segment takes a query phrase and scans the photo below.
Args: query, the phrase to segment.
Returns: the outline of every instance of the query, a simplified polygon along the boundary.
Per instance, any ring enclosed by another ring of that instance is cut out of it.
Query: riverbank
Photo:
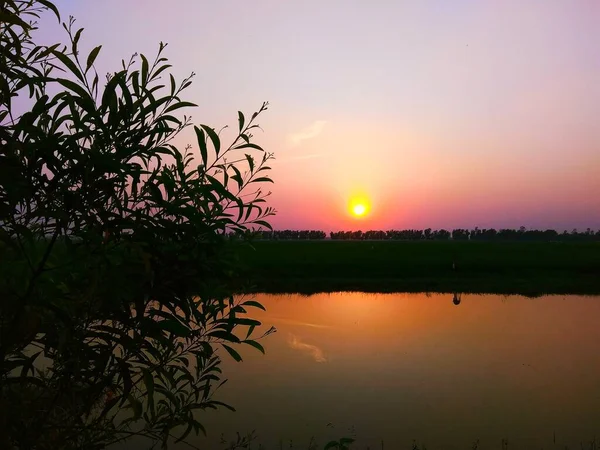
[[[308,294],[329,291],[401,292],[459,292],[517,294],[533,296],[547,294],[600,294],[600,243],[534,242],[483,242],[437,241],[412,242],[396,241],[257,241],[240,251],[240,261],[246,275],[253,280],[252,292],[283,293],[295,292]]]

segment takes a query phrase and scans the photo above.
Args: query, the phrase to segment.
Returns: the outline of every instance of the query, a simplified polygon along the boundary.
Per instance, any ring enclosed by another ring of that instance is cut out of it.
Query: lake
[[[508,439],[508,448],[578,448],[581,441],[589,448],[589,441],[600,434],[600,296],[548,296],[535,298],[466,294],[454,299],[453,294],[389,294],[333,293],[309,296],[291,295],[254,295],[268,310],[254,316],[279,330],[262,341],[267,355],[245,348],[243,364],[225,357],[224,372],[229,379],[215,398],[236,406],[237,412],[222,410],[202,414],[203,422],[209,432],[208,438],[190,438],[191,443],[200,446],[217,443],[222,432],[227,437],[256,430],[258,442],[268,449],[286,448],[292,439],[295,448],[307,448],[312,435],[322,447],[330,438],[355,437],[358,441],[352,448],[380,449],[382,440],[386,449],[410,448],[414,440],[430,449],[470,449],[478,438],[481,448],[502,448],[502,438]]]

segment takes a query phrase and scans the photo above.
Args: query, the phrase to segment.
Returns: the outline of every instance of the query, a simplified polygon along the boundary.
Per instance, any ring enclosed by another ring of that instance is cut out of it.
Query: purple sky
[[[102,0],[57,0],[63,16],[74,15],[79,26],[86,28],[82,45],[84,52],[101,43],[100,72],[119,69],[120,60],[138,52],[153,56],[160,40],[166,42],[174,76],[181,79],[193,71],[198,74],[186,98],[201,105],[193,114],[195,121],[218,127],[236,124],[238,109],[251,113],[266,99],[272,106],[260,122],[265,132],[257,136],[258,142],[275,154],[271,203],[280,213],[271,221],[276,228],[359,229],[485,227],[600,228],[600,4],[599,0],[406,1],[306,0],[206,1]],[[369,213],[359,220],[350,216],[348,206],[356,196],[363,196],[369,205]],[[60,32],[55,23],[47,20],[43,39],[56,42]]]

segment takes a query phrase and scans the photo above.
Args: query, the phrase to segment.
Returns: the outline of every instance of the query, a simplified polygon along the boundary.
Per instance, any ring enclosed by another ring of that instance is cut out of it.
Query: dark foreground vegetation
[[[223,356],[241,361],[240,348],[264,351],[257,334],[260,323],[248,315],[261,304],[233,298],[236,277],[235,250],[225,233],[243,233],[250,226],[265,226],[273,211],[263,205],[266,194],[257,187],[268,181],[268,162],[272,156],[252,141],[252,133],[266,104],[250,117],[237,113],[238,125],[226,145],[212,126],[194,125],[195,147],[177,148],[171,142],[191,122],[188,114],[194,103],[182,100],[193,76],[178,81],[170,73],[162,42],[154,59],[136,54],[105,78],[95,69],[100,45],[82,53],[82,32],[70,18],[64,25],[66,45],[39,46],[35,39],[36,21],[43,13],[58,18],[58,9],[48,0],[0,0],[0,449],[102,449],[134,437],[143,439],[147,448],[167,445],[203,431],[203,411],[227,407],[213,396],[226,379],[220,367]]]
[[[600,242],[510,242],[430,241],[255,241],[252,248],[244,248],[241,257],[247,272],[255,280],[254,291],[261,292],[284,293],[289,292],[310,293],[341,290],[429,292],[474,292],[537,295],[554,293],[587,294],[600,294]]]

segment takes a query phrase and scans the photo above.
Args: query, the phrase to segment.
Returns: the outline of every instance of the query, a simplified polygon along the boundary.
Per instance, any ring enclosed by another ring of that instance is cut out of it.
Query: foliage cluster
[[[49,9],[60,19],[58,10],[49,0],[3,0],[0,4],[0,382],[0,448],[101,448],[139,434],[167,446],[176,432],[178,439],[204,431],[198,412],[223,406],[212,395],[224,381],[220,367],[222,353],[240,361],[240,344],[264,351],[256,331],[261,324],[247,315],[248,310],[263,307],[255,301],[233,298],[231,286],[237,275],[227,233],[243,233],[252,225],[268,227],[267,218],[275,212],[265,205],[264,183],[270,182],[268,164],[272,156],[252,141],[257,117],[268,108],[266,103],[249,118],[238,112],[238,126],[230,145],[223,144],[220,133],[206,125],[194,126],[198,155],[188,146],[182,151],[174,145],[175,138],[193,122],[183,113],[196,105],[182,98],[194,75],[179,82],[170,73],[163,43],[154,59],[136,54],[103,80],[95,69],[100,45],[86,54],[81,53],[82,32],[71,19],[63,24],[68,40],[66,45],[39,46],[35,41],[36,20]]]

